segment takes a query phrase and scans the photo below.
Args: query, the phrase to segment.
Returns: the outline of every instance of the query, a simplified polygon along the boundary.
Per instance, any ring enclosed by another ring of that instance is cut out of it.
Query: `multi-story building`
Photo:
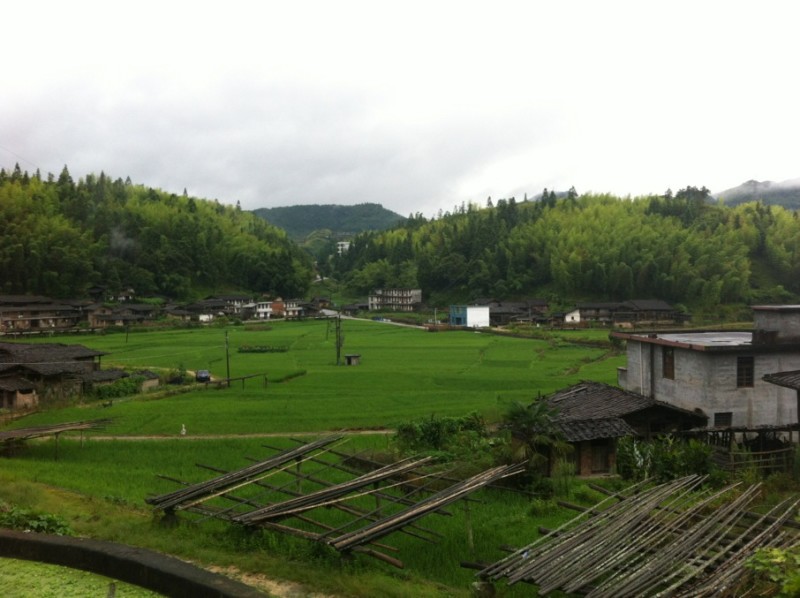
[[[402,288],[390,288],[388,289],[376,289],[369,295],[368,302],[370,311],[413,311],[418,308],[422,301],[422,293],[421,289]]]

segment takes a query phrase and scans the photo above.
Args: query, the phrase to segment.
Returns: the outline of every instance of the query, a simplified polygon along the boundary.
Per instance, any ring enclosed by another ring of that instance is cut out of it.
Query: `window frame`
[[[674,347],[668,347],[664,346],[662,349],[662,377],[668,379],[675,380],[675,356]]]
[[[714,412],[714,423],[713,427],[716,428],[725,427],[730,428],[732,425],[732,412]]]
[[[736,384],[737,388],[753,388],[755,380],[755,360],[753,355],[742,355],[737,356],[736,371]]]

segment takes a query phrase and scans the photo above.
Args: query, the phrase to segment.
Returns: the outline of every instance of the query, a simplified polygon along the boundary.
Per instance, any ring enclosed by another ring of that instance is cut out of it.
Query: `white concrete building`
[[[627,341],[627,366],[618,370],[618,383],[624,389],[689,410],[699,409],[709,417],[709,427],[736,427],[781,426],[798,423],[798,397],[796,391],[764,381],[763,376],[800,369],[800,305],[754,306],[754,332],[692,332],[635,334],[615,332],[613,336]]]
[[[254,309],[255,317],[258,319],[263,319],[267,320],[270,319],[273,311],[272,306],[272,300],[268,301],[260,301],[255,304]]]
[[[462,326],[472,328],[482,328],[490,326],[490,310],[489,306],[480,306],[452,305],[449,309],[449,324],[453,326]]]

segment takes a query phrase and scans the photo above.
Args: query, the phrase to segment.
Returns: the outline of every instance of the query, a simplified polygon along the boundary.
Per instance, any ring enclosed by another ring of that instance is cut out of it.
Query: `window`
[[[732,424],[732,412],[718,412],[714,414],[714,428],[726,427],[730,427]]]
[[[664,378],[674,379],[674,348],[670,347],[662,347],[662,374]]]
[[[739,356],[737,359],[737,388],[748,387],[754,387],[754,356]]]

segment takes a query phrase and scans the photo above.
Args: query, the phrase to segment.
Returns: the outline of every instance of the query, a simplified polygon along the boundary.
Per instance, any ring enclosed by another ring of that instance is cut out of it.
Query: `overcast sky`
[[[0,95],[0,166],[58,174],[66,163],[74,179],[102,171],[141,184],[254,209],[308,203],[354,204],[373,201],[403,215],[420,212],[429,217],[467,201],[485,205],[486,198],[533,197],[545,188],[633,196],[704,185],[716,193],[750,179],[780,181],[799,177],[800,103],[798,12],[791,2],[559,0],[510,2],[349,0],[256,2],[26,0],[3,6],[0,51],[3,61]]]

